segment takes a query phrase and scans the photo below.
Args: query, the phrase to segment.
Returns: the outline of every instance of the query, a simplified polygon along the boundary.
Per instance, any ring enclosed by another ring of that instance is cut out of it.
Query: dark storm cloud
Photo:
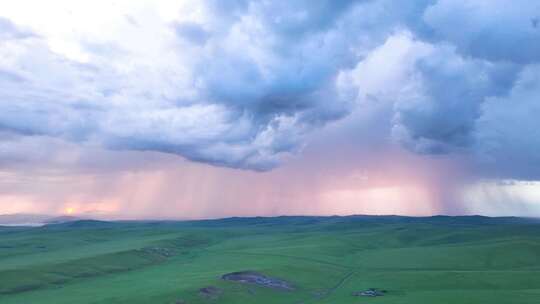
[[[434,36],[438,39],[452,43],[463,54],[494,61],[507,61],[526,64],[540,60],[540,31],[534,22],[540,15],[540,4],[536,1],[520,0],[516,1],[494,0],[478,0],[474,1],[460,0],[441,0],[426,9],[424,16],[424,20],[432,30]]]
[[[540,124],[539,120],[540,114],[540,65],[532,65],[525,68],[519,75],[515,85],[508,95],[490,98],[482,105],[481,114],[476,123],[474,134],[474,150],[479,154],[481,165],[487,167],[490,173],[499,177],[510,177],[522,179],[536,180],[540,179]]]
[[[465,148],[471,145],[473,140],[472,136],[476,121],[480,115],[480,109],[486,97],[506,94],[512,86],[519,68],[514,65],[506,64],[495,64],[483,60],[465,59],[456,55],[452,47],[443,47],[436,50],[430,55],[420,59],[416,62],[416,69],[421,85],[415,96],[400,99],[396,105],[396,119],[397,127],[401,127],[406,131],[402,140],[411,149],[420,153],[437,154],[450,152],[455,149]]]
[[[417,36],[436,46],[439,50],[417,61],[417,71],[421,84],[416,97],[399,100],[396,108],[397,138],[412,150],[423,153],[446,153],[456,151],[473,154],[479,165],[475,174],[501,178],[515,178],[536,179],[540,177],[540,165],[537,157],[539,134],[534,131],[539,125],[533,117],[540,115],[537,105],[540,101],[540,94],[536,91],[524,88],[525,77],[530,89],[540,84],[534,73],[540,52],[540,31],[530,23],[540,12],[540,5],[532,1],[451,1],[441,0],[427,7],[422,18],[423,27],[418,27]]]
[[[83,40],[79,44],[85,53],[85,64],[54,52],[46,40],[19,28],[7,19],[0,19],[1,56],[8,59],[0,63],[0,129],[25,136],[36,135],[53,137],[116,149],[154,151],[177,154],[192,160],[222,166],[267,171],[302,148],[305,136],[366,106],[354,97],[368,91],[371,99],[389,103],[386,130],[376,134],[392,133],[394,139],[415,152],[425,154],[463,153],[477,158],[481,172],[501,171],[506,176],[537,176],[526,172],[526,163],[537,167],[538,133],[523,130],[535,130],[539,93],[536,63],[540,58],[540,31],[536,25],[540,6],[532,1],[523,1],[510,5],[508,1],[393,1],[387,0],[341,1],[205,1],[202,20],[165,22],[158,32],[152,32],[145,47],[154,57],[146,61],[139,56],[143,49],[128,48],[120,43]],[[412,54],[386,68],[385,63],[363,70],[364,63],[382,50],[389,56],[398,51],[383,47],[395,37],[404,36]],[[383,83],[375,89],[360,84],[344,83],[342,75],[356,73],[376,79],[385,73],[401,73],[399,77],[388,76],[394,83]],[[147,19],[130,16],[127,22],[134,37],[143,36]],[[500,165],[498,160],[520,159],[520,165],[513,168]],[[515,124],[497,125],[506,121],[520,121]]]

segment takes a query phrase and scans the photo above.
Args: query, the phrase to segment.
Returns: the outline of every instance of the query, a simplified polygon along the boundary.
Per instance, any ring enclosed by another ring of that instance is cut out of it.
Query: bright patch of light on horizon
[[[494,216],[504,215],[525,216],[537,217],[540,216],[540,181],[499,180],[485,180],[465,187],[462,192],[463,200],[471,214],[484,214]]]
[[[429,194],[422,187],[414,186],[404,186],[371,187],[352,189],[331,190],[322,194],[321,199],[323,203],[321,207],[324,214],[346,215],[353,214],[360,214],[383,215],[396,214],[414,216],[425,216],[434,214],[438,212]]]

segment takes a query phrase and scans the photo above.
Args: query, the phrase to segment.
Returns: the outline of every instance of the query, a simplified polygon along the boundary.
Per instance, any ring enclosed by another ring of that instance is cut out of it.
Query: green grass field
[[[408,303],[412,304],[499,303],[503,304],[540,303],[540,221],[512,218],[452,217],[409,218],[402,217],[311,217],[237,218],[209,221],[177,222],[113,222],[81,221],[34,228],[0,228],[0,304],[49,303],[53,304],[74,303],[288,303]],[[221,280],[221,274],[249,269],[291,282],[295,287],[295,291],[284,291],[260,286]],[[353,292],[378,287],[388,291],[383,297],[353,297]],[[203,297],[198,289],[213,285],[223,291],[215,297]]]

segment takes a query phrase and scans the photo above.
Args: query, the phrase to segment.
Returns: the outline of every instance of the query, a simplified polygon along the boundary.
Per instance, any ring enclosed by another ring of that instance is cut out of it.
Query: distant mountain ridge
[[[521,224],[532,223],[536,224],[540,223],[540,219],[508,216],[504,217],[493,217],[477,215],[450,216],[446,215],[423,216],[419,217],[392,215],[351,215],[339,216],[335,215],[325,216],[301,216],[297,215],[285,216],[276,216],[232,217],[213,219],[187,220],[162,220],[158,219],[134,220],[99,220],[86,217],[67,216],[17,213],[19,214],[8,214],[0,215],[0,226],[35,226],[56,225],[61,224],[62,227],[80,227],[107,226],[117,224],[144,223],[151,225],[178,225],[191,224],[203,226],[236,225],[295,225],[300,226],[318,224],[385,224],[408,223],[421,223],[455,225],[516,223]]]

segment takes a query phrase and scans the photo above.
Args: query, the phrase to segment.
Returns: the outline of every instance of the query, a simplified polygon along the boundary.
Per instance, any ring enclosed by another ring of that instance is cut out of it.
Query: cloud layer
[[[345,1],[199,1],[179,3],[164,1],[120,1],[113,4],[101,3],[90,6],[72,1],[59,1],[37,9],[41,15],[31,15],[24,4],[0,4],[0,126],[1,162],[6,163],[26,138],[52,137],[80,145],[122,150],[153,151],[175,154],[191,160],[219,166],[265,171],[276,167],[285,159],[300,152],[308,137],[315,136],[330,123],[342,120],[356,112],[371,113],[373,106],[386,108],[374,126],[377,136],[389,138],[418,154],[459,154],[470,158],[476,176],[485,177],[540,179],[540,139],[538,119],[540,115],[540,67],[540,5],[530,1],[479,0],[475,1],[436,0],[395,2],[387,0]],[[358,136],[353,140],[369,143],[368,139]]]

